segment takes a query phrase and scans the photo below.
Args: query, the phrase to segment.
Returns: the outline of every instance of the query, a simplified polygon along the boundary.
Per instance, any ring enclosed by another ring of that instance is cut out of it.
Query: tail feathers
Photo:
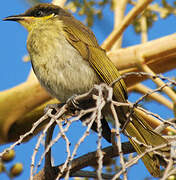
[[[132,121],[130,121],[127,125],[125,129],[125,132],[130,136],[135,138],[140,142],[150,146],[155,147],[167,143],[167,140],[157,133],[152,130],[152,129],[134,109],[134,113],[131,117]],[[151,174],[152,175],[155,177],[160,177],[160,166],[159,157],[154,154],[153,152],[148,152],[150,153],[146,153],[142,158],[143,161],[146,167]],[[130,140],[130,141],[137,152],[139,154],[141,154],[145,152],[147,148],[147,147],[144,146],[136,142],[133,138],[129,138]],[[164,148],[159,150],[160,152],[169,154],[168,153],[168,148]]]
[[[141,158],[148,171],[149,171],[151,175],[155,177],[159,177],[161,176],[160,165],[159,158],[152,152],[148,153],[147,153]],[[141,154],[145,152],[146,150],[146,148],[144,147],[142,147],[132,139],[129,139],[131,144],[132,144],[138,154]]]
[[[131,117],[131,121],[129,122],[125,128],[125,132],[129,137],[129,139],[136,151],[139,155],[143,153],[146,153],[141,158],[144,164],[152,176],[156,177],[160,177],[161,176],[160,165],[160,157],[158,156],[153,152],[146,152],[147,147],[144,145],[150,145],[148,146],[155,147],[164,144],[168,143],[168,141],[163,137],[157,133],[152,130],[152,129],[138,113],[134,108],[134,112]],[[101,121],[102,131],[102,135],[110,144],[111,142],[111,130],[105,118],[102,118]],[[169,152],[169,148],[163,148],[158,150],[158,152],[160,152],[168,156]],[[94,120],[94,122],[91,128],[93,131],[97,132],[97,124]],[[87,114],[81,118],[81,122],[88,118],[90,117],[91,113],[89,115],[89,113]],[[123,115],[123,116],[120,117],[121,123],[126,118],[121,118],[125,116],[122,113],[120,115]],[[119,114],[119,110],[117,113]],[[140,143],[136,142],[139,141]],[[137,141],[134,140],[136,139]]]

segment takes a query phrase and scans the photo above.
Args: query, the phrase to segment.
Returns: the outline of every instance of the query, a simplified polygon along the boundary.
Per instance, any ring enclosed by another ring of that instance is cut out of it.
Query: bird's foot
[[[46,112],[50,109],[52,109],[52,112],[50,113],[55,114],[59,111],[59,109],[65,105],[65,103],[59,103],[57,104],[47,104],[45,108],[44,109],[44,113],[48,113]]]
[[[77,110],[81,110],[82,109],[79,102],[76,100],[77,95],[76,94],[72,96],[66,101],[66,103],[69,107],[69,109],[71,112],[75,112]]]

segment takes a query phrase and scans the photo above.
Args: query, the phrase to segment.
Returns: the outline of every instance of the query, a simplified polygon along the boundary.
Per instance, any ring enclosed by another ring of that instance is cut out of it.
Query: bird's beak
[[[22,15],[19,15],[9,16],[3,19],[3,21],[17,21],[24,20],[25,19],[24,15],[20,14]]]
[[[26,16],[24,14],[20,14],[20,15],[9,16],[3,19],[3,21],[18,21],[16,22],[21,21],[29,21],[34,19],[34,17]]]

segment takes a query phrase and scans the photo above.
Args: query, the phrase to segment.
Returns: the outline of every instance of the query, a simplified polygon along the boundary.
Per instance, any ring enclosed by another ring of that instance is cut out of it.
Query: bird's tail
[[[144,163],[144,164],[152,176],[156,177],[160,177],[161,176],[160,165],[160,161],[163,160],[160,156],[152,151],[152,149],[149,153],[149,148],[153,148],[162,145],[169,143],[166,139],[159,134],[154,131],[153,130],[147,122],[140,116],[137,108],[134,108],[132,113],[130,117],[130,121],[128,122],[124,128],[124,133],[128,136],[131,143],[139,155],[143,154],[142,158],[141,158]],[[101,120],[102,132],[102,136],[109,142],[111,142],[111,131],[107,122],[103,114],[103,118]],[[124,123],[127,118],[124,112],[127,112],[127,109],[117,107],[116,109],[118,117],[123,128]],[[168,156],[169,152],[169,148],[160,148],[162,149],[157,149],[156,151],[160,153]],[[97,132],[97,124],[98,123],[94,122],[91,128],[93,131]],[[83,121],[87,118],[92,114],[88,114],[81,118],[81,121]],[[103,113],[104,114],[106,112],[106,116],[108,114],[109,110],[108,110]],[[129,108],[128,111],[129,113]]]
[[[139,114],[137,110],[138,109],[134,109],[134,113],[131,116],[130,122],[128,123],[127,124],[124,130],[125,132],[128,136],[131,143],[135,149],[138,154],[140,154],[144,153],[144,156],[143,154],[142,159],[146,167],[152,176],[156,177],[160,177],[161,176],[160,165],[160,157],[153,152],[146,152],[150,145],[150,147],[154,147],[162,145],[167,143],[167,140],[163,137],[157,133],[152,130],[152,129]],[[158,152],[166,154],[169,151],[168,148],[161,148],[163,149],[159,149]]]

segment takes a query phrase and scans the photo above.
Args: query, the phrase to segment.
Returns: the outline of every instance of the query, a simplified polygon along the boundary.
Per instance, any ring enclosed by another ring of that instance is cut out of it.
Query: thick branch
[[[124,31],[133,20],[145,9],[147,5],[151,3],[154,0],[143,0],[142,2],[137,4],[128,14],[124,19],[124,20],[118,30],[113,30],[112,32],[104,42],[103,41],[102,47],[107,50],[110,50],[114,44],[122,34]]]
[[[71,174],[79,170],[88,166],[93,166],[97,165],[97,153],[98,152],[94,151],[75,159],[72,161]],[[112,146],[110,146],[103,149],[102,150],[104,157],[103,162],[107,162],[108,161],[112,158],[118,156],[119,156],[119,154],[117,150],[114,150]],[[135,151],[132,145],[128,142],[124,143],[122,143],[122,146],[123,154],[128,154],[134,152],[136,152]],[[45,176],[45,173],[43,168],[39,173],[34,176],[34,180],[47,180]],[[54,167],[53,166],[55,174],[52,175],[54,176],[49,178],[53,179],[58,175],[59,171],[62,167],[62,163],[61,165]]]
[[[138,59],[142,57],[144,59],[144,63],[148,65],[156,74],[163,73],[176,68],[176,38],[176,34],[174,34],[155,40],[153,40],[143,44],[130,47],[121,49],[115,51],[111,51],[107,53],[109,57],[116,66],[120,71],[121,75],[122,74],[129,72],[135,72],[140,71],[137,65],[138,63]],[[144,78],[138,78],[135,76],[130,76],[132,77],[128,77],[125,81],[126,81],[127,87],[131,87],[131,86],[144,80]]]
[[[120,26],[123,21],[126,8],[127,4],[128,4],[128,0],[120,0],[116,1],[116,0],[114,2],[114,31],[118,31],[118,30]],[[121,36],[114,44],[112,48],[113,49],[117,49],[121,47],[122,41],[122,34]]]

